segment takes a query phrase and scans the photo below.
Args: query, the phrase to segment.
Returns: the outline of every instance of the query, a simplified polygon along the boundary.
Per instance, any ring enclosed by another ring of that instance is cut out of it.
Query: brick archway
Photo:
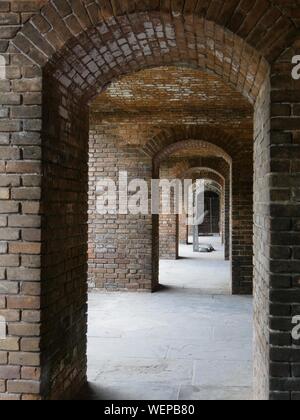
[[[170,64],[194,67],[215,73],[240,92],[253,104],[268,73],[268,65],[263,55],[267,44],[263,46],[261,53],[232,31],[229,24],[226,29],[213,20],[212,15],[207,21],[196,12],[181,13],[172,9],[141,11],[136,9],[134,2],[130,2],[129,13],[124,12],[127,8],[104,8],[96,2],[91,2],[87,8],[80,0],[73,9],[64,1],[53,6],[50,2],[20,30],[13,42],[16,47],[38,65],[44,68],[70,92],[89,100],[102,91],[114,79],[143,68]],[[292,33],[294,28],[289,20],[282,16],[282,25]],[[188,38],[184,33],[189,33]]]
[[[181,177],[183,178],[188,177],[191,175],[194,177],[198,176],[209,179],[211,178],[212,181],[216,181],[219,185],[219,186],[223,188],[225,183],[225,177],[215,169],[207,167],[191,167],[191,168],[184,172]]]
[[[150,140],[144,147],[143,152],[151,150],[154,168],[154,176],[156,177],[163,162],[170,156],[183,154],[190,150],[193,154],[206,157],[215,156],[225,161],[230,168],[228,176],[226,200],[226,207],[229,211],[230,217],[226,219],[225,227],[226,249],[226,259],[231,259],[232,269],[232,294],[251,294],[253,286],[253,228],[252,224],[253,210],[253,199],[252,195],[253,187],[253,167],[251,150],[245,155],[241,145],[228,135],[225,135],[218,130],[210,130],[194,126],[165,130],[156,136],[154,140]],[[161,249],[166,251],[160,253],[163,259],[178,259],[178,221],[176,216],[162,216],[161,221],[160,236]],[[190,139],[190,135],[202,135],[201,140]],[[164,177],[168,178],[172,175],[172,171],[164,173]],[[160,148],[162,149],[154,155],[153,151]],[[202,137],[211,140],[203,142]]]
[[[194,125],[176,125],[173,127],[161,129],[158,134],[149,140],[142,148],[143,153],[159,163],[162,160],[169,154],[175,153],[177,148],[180,150],[183,146],[181,142],[189,142],[189,148],[194,149],[201,147],[208,149],[212,146],[214,154],[223,156],[226,161],[230,162],[233,156],[242,151],[244,145],[239,142],[230,134],[218,128],[214,128],[206,126]]]
[[[219,130],[211,130],[200,127],[178,127],[174,129],[167,129],[163,130],[145,144],[142,150],[147,155],[152,157],[154,178],[161,178],[170,180],[182,177],[191,167],[191,162],[195,163],[197,159],[184,160],[180,159],[174,162],[169,159],[182,153],[194,154],[205,157],[210,156],[214,156],[223,161],[228,165],[227,182],[227,206],[229,210],[229,190],[230,175],[229,170],[232,164],[232,158],[220,145],[224,146],[233,153],[238,150],[238,147],[230,137],[223,134],[222,138],[227,140],[226,144],[221,138]],[[159,227],[154,221],[154,230],[159,230],[159,234],[153,234],[159,243],[159,255],[155,252],[154,267],[158,266],[158,262],[159,258],[163,260],[177,260],[179,257],[179,224],[180,216],[172,214],[173,215],[160,215],[159,220]],[[228,214],[226,229],[227,234],[226,255],[229,260],[230,243],[229,226],[230,218]],[[251,293],[251,287],[247,290],[237,286],[234,290],[234,293]],[[192,135],[196,136],[196,133],[211,141],[189,139]],[[198,163],[201,159],[202,158],[198,158]]]
[[[255,107],[255,324],[256,328],[255,369],[255,392],[258,399],[291,399],[297,397],[298,383],[292,376],[293,366],[300,358],[290,341],[282,343],[282,307],[285,325],[289,324],[291,316],[299,300],[295,294],[298,256],[293,240],[299,219],[299,204],[294,180],[297,173],[297,158],[299,151],[297,114],[293,106],[299,99],[299,83],[290,78],[290,52],[298,50],[294,40],[299,34],[297,13],[277,2],[266,1],[260,6],[229,1],[223,5],[210,2],[172,2],[172,7],[149,6],[149,2],[90,2],[44,1],[33,2],[35,6],[13,5],[8,11],[16,22],[23,22],[25,17],[29,19],[24,25],[19,23],[5,33],[3,46],[10,64],[16,63],[20,68],[20,78],[3,84],[7,92],[14,95],[5,103],[6,117],[0,124],[0,130],[8,147],[3,152],[2,173],[10,177],[2,238],[9,241],[9,250],[1,260],[6,291],[0,295],[0,306],[6,314],[12,310],[18,312],[18,320],[8,322],[9,339],[2,348],[6,372],[0,383],[3,398],[25,399],[44,398],[64,398],[74,395],[85,381],[86,279],[86,241],[88,112],[87,101],[102,90],[117,77],[147,67],[168,64],[190,66],[213,72],[245,95]],[[283,234],[290,248],[290,254],[285,257],[277,252]],[[238,175],[240,188],[248,184],[233,167],[233,177]],[[285,372],[285,379],[279,378],[281,370]],[[285,189],[282,196],[277,187]],[[272,81],[268,76],[271,67]]]
[[[231,179],[230,166],[223,159],[218,161],[214,159],[200,159],[198,160],[193,160],[191,165],[208,165],[206,166],[192,166],[191,171],[196,173],[209,179],[212,178],[222,186],[222,198],[221,196],[222,204],[222,241],[225,247],[225,259],[230,261],[231,251],[231,190],[232,188],[231,183]],[[185,175],[188,176],[189,169]]]
[[[220,219],[220,228],[222,240],[222,243],[230,244],[228,236],[225,241],[226,231],[226,225],[229,221],[230,217],[229,214],[230,208],[225,208],[226,198],[226,187],[228,188],[226,184],[226,179],[221,173],[214,169],[209,167],[195,167],[193,166],[188,169],[181,175],[182,179],[203,179],[216,185],[216,189],[218,189],[218,194],[220,198],[220,206],[221,210]],[[179,242],[182,244],[188,244],[191,231],[187,225],[186,215],[184,214],[179,217]],[[229,257],[229,251],[225,250],[225,254],[226,258],[228,252],[228,259]]]

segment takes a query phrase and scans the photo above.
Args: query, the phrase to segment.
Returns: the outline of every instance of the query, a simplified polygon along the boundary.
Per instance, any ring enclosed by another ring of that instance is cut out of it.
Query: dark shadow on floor
[[[104,396],[105,394],[104,387],[100,386],[101,385],[91,383],[87,383],[82,389],[81,391],[75,399],[75,400],[82,401],[94,400],[98,400],[100,401],[105,399]]]

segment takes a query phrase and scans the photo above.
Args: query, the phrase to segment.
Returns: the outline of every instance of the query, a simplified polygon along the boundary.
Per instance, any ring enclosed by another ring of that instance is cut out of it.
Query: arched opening
[[[248,214],[254,185],[255,241],[254,276],[255,298],[255,396],[260,399],[284,397],[291,400],[294,391],[291,360],[298,360],[290,341],[282,346],[282,308],[287,324],[298,299],[294,297],[296,273],[291,228],[297,224],[299,209],[292,180],[297,172],[294,160],[298,152],[297,125],[278,104],[287,101],[289,107],[296,101],[292,93],[297,87],[297,82],[289,79],[289,54],[284,55],[297,35],[296,23],[284,6],[276,7],[267,0],[259,11],[255,6],[235,6],[231,1],[219,7],[192,2],[174,2],[169,6],[148,5],[147,1],[140,6],[133,2],[98,2],[45,2],[20,29],[17,34],[13,33],[8,52],[11,63],[20,63],[22,77],[7,84],[7,90],[17,95],[15,104],[8,104],[7,120],[0,127],[9,143],[2,172],[16,176],[9,183],[10,204],[6,206],[9,225],[3,235],[11,241],[7,255],[3,260],[5,281],[17,283],[17,290],[9,283],[10,290],[0,297],[1,308],[19,310],[18,321],[8,321],[10,344],[5,356],[11,369],[18,368],[12,381],[10,372],[3,380],[3,394],[23,398],[67,398],[75,395],[86,381],[86,327],[88,215],[88,142],[91,120],[96,127],[95,112],[89,112],[89,103],[101,92],[103,98],[115,82],[125,75],[132,76],[139,71],[168,66],[198,72],[209,84],[222,83],[223,98],[231,97],[235,118],[230,128],[224,128],[232,116],[225,102],[216,101],[217,94],[204,98],[208,109],[203,109],[197,101],[197,119],[190,109],[175,109],[172,124],[161,122],[158,115],[149,133],[146,115],[135,115],[134,124],[126,126],[127,115],[122,115],[123,123],[108,136],[108,128],[115,128],[114,113],[111,106],[93,139],[101,138],[108,169],[113,140],[122,139],[128,161],[135,156],[140,165],[131,166],[132,173],[145,177],[152,173],[152,157],[172,143],[186,139],[213,141],[218,146],[236,147],[232,159],[232,197],[238,197],[232,204],[233,220],[239,220],[239,226],[233,225],[232,258],[235,293],[249,293],[252,289],[249,237],[254,224],[249,223]],[[151,216],[134,221],[124,217],[125,230],[130,239],[139,241],[134,259],[136,263],[129,273],[135,288],[153,290],[157,284],[157,275],[152,262],[157,258],[156,239],[151,233],[158,230]],[[277,254],[279,232],[284,232],[292,252],[285,258]],[[285,365],[287,374],[284,380],[279,379],[273,364]],[[283,187],[282,196],[278,191],[282,172],[291,182]],[[114,263],[106,270],[121,270],[111,273],[122,279],[122,269]],[[125,253],[118,264],[132,264]],[[254,107],[254,136],[251,128]],[[173,124],[180,117],[185,124]],[[131,228],[139,233],[130,237]],[[254,149],[254,184],[252,179]],[[97,235],[104,235],[99,225]],[[114,166],[109,175],[116,176]],[[30,369],[37,368],[33,377]],[[270,101],[276,105],[271,111]],[[21,366],[25,373],[20,377]],[[89,249],[91,259],[94,251]]]
[[[162,83],[158,78],[158,70],[141,71],[130,77],[130,91],[126,77],[107,88],[92,106],[92,118],[98,118],[95,133],[97,144],[93,149],[95,164],[91,163],[90,171],[94,171],[95,183],[89,179],[96,194],[90,194],[91,203],[89,223],[90,235],[89,239],[90,255],[89,264],[90,280],[89,284],[92,291],[97,283],[97,288],[111,292],[123,290],[132,291],[155,291],[159,286],[157,252],[162,250],[165,242],[165,254],[169,259],[173,249],[172,238],[174,228],[175,253],[178,249],[178,239],[177,220],[166,224],[166,235],[160,235],[158,241],[156,235],[157,224],[156,217],[151,215],[129,215],[108,214],[103,217],[97,215],[97,181],[102,175],[117,180],[120,170],[127,171],[129,179],[142,178],[148,180],[152,177],[156,178],[156,170],[160,167],[160,177],[167,178],[162,173],[162,164],[168,157],[191,158],[197,159],[206,158],[223,159],[233,172],[234,168],[240,172],[244,169],[250,189],[241,186],[237,183],[232,191],[234,209],[231,214],[238,226],[233,231],[233,237],[238,238],[236,250],[232,248],[232,290],[234,294],[251,294],[253,277],[252,260],[252,233],[249,227],[252,223],[252,202],[251,189],[252,147],[252,113],[242,98],[242,117],[238,125],[245,130],[244,139],[236,141],[231,133],[223,131],[223,127],[213,128],[208,124],[195,126],[185,122],[179,126],[178,119],[167,115],[169,111],[163,107],[165,99],[162,94],[160,99],[162,108],[159,122],[156,118],[156,111],[147,109],[146,115],[132,103],[133,110],[128,112],[124,108],[124,103],[139,101],[139,97],[136,93],[142,83],[154,73],[154,79],[158,86],[167,85],[167,80],[173,80],[176,68],[159,68],[162,74]],[[118,349],[126,342],[126,338],[116,339],[103,338],[101,331],[89,338],[88,357],[91,365],[102,369],[107,357],[106,348],[119,341]],[[250,384],[251,363],[249,353],[245,352],[245,358],[240,365],[245,377],[243,384]],[[129,365],[133,370],[132,363],[138,363],[138,358],[130,345],[125,352],[128,359],[121,357],[122,372],[131,357]],[[240,212],[240,198],[246,199],[248,194],[249,205],[242,224],[238,223]],[[177,80],[184,81],[187,76],[200,80],[200,74],[182,69],[178,70],[181,77]],[[149,144],[155,141],[160,151],[149,156]],[[99,384],[103,386],[106,373],[105,367],[99,374]],[[172,343],[165,339],[162,344],[164,348],[173,348]],[[107,381],[113,388],[116,378],[108,376]],[[172,356],[175,365],[180,364],[180,356]],[[242,166],[239,162],[242,146],[244,155]],[[117,106],[121,107],[121,117],[114,111]],[[174,381],[175,386],[182,386],[177,378],[175,374]],[[143,124],[142,130],[136,124],[141,117]],[[108,107],[109,101],[114,102],[107,112],[102,106]],[[167,123],[172,126],[162,129],[158,126]],[[134,336],[135,345],[138,349],[139,338]],[[227,294],[231,292],[223,289],[216,292]],[[114,360],[110,365],[112,370],[116,369]],[[119,320],[124,319],[124,314],[119,314]],[[98,355],[100,346],[102,350],[102,356]],[[190,113],[188,100],[185,105]],[[48,83],[49,88],[55,92],[52,85]],[[150,106],[152,96],[148,93]],[[245,389],[237,383],[239,390]],[[144,378],[145,389],[148,379]],[[213,293],[210,287],[206,293]],[[179,102],[182,95],[177,93]],[[52,119],[56,114],[51,110]],[[249,131],[246,139],[246,126]],[[114,350],[115,357],[120,353]],[[154,141],[152,137],[153,130],[155,134]],[[154,383],[158,380],[154,374]],[[204,366],[209,366],[209,359]],[[129,112],[135,114],[133,119]],[[251,396],[250,385],[248,391]],[[225,384],[230,386],[230,381]],[[164,217],[160,215],[159,220]]]

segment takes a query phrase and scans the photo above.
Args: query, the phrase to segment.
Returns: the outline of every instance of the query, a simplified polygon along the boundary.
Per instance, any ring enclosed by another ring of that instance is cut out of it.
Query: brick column
[[[42,156],[40,131],[42,111],[41,83],[41,71],[15,49],[9,46],[9,42],[15,35],[22,24],[40,6],[32,2],[11,2],[5,1],[0,3],[1,20],[0,47],[1,58],[5,57],[6,63],[5,79],[0,79],[0,242],[0,316],[5,319],[7,328],[7,338],[0,341],[0,400],[39,399],[41,387],[41,354],[40,350],[41,312],[41,277],[42,207],[41,203],[42,189],[42,169],[41,162]]]
[[[177,260],[179,256],[179,219],[178,215],[160,215],[159,220],[160,218],[159,224],[160,228],[159,235],[160,255],[160,259],[171,260]]]
[[[253,286],[253,164],[252,157],[253,155],[251,150],[244,150],[239,157],[235,158],[233,162],[232,173],[232,246],[231,250],[232,266],[232,285],[233,294],[252,294]]]
[[[187,245],[188,243],[188,233],[187,216],[184,214],[183,214],[179,216],[179,240],[180,244]]]
[[[269,340],[271,345],[270,352],[270,365],[269,376],[270,398],[277,400],[300,400],[300,376],[299,371],[300,359],[299,340],[293,339],[291,332],[294,327],[292,317],[300,315],[300,179],[300,81],[293,80],[291,76],[291,55],[299,54],[299,45],[297,44],[271,68],[271,107],[270,164],[268,168],[270,172],[268,179],[270,206],[268,212],[268,225],[270,229],[270,235],[265,237],[265,241],[269,240],[271,245],[269,253],[265,255],[270,274],[269,285],[266,280],[266,287],[270,287]]]
[[[159,251],[160,259],[171,260],[177,260],[179,256],[179,216],[175,214],[160,214],[159,219]],[[163,164],[160,169],[160,179],[172,181],[175,177],[172,166],[170,166],[167,164]],[[174,212],[174,191],[172,188],[170,197],[161,197],[161,204],[164,200],[168,201],[170,198],[171,204],[171,212],[175,213]],[[166,202],[167,205],[170,204]]]
[[[157,269],[152,266],[159,263],[152,260],[152,254],[158,245],[157,239],[154,232],[155,219],[151,214],[145,215],[123,214],[113,214],[101,215],[97,210],[97,182],[107,178],[112,180],[119,186],[119,171],[128,172],[128,184],[133,179],[140,179],[148,181],[148,188],[152,177],[152,162],[150,158],[141,156],[137,149],[125,144],[123,139],[116,136],[114,126],[96,123],[91,127],[90,136],[89,190],[89,285],[91,289],[104,289],[112,291],[151,291],[156,288],[158,281]]]
[[[231,252],[231,202],[230,183],[230,179],[226,179],[225,181],[224,192],[224,212],[223,210],[224,218],[224,236],[225,256],[225,260],[230,260]]]
[[[87,247],[88,233],[87,229],[88,195],[88,138],[89,126],[88,107],[84,105],[68,92],[49,75],[44,74],[43,148],[43,190],[42,194],[43,214],[42,238],[43,242],[42,275],[42,293],[43,327],[41,340],[42,358],[42,374],[46,381],[43,385],[42,394],[48,398],[70,398],[77,393],[86,381],[86,337],[87,325],[86,321],[87,305]]]

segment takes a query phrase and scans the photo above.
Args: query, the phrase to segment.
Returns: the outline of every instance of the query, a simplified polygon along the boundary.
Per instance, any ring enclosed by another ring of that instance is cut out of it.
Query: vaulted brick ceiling
[[[245,116],[251,115],[252,108],[246,99],[229,85],[225,83],[219,78],[214,75],[191,69],[180,67],[159,67],[141,71],[124,77],[108,86],[106,91],[97,97],[92,106],[92,111],[100,113],[105,112],[137,113],[146,112],[172,112],[177,111],[198,113],[204,110],[210,112],[214,110],[226,114],[233,112],[237,115]]]
[[[91,121],[112,126],[125,143],[144,145],[156,136],[154,149],[149,143],[149,148],[154,150],[149,154],[154,154],[167,145],[166,139],[174,136],[170,130],[176,133],[177,140],[191,138],[198,139],[199,134],[202,139],[209,140],[209,131],[213,129],[213,137],[223,137],[224,141],[229,143],[228,136],[233,137],[236,142],[252,141],[253,110],[251,105],[244,96],[216,75],[206,73],[201,71],[183,67],[168,66],[143,70],[121,78],[109,85],[103,93],[99,95],[91,105]],[[183,150],[171,152],[176,156],[190,157],[195,156],[210,156],[211,152],[195,150]],[[195,129],[191,130],[192,126],[204,127],[201,132]]]

